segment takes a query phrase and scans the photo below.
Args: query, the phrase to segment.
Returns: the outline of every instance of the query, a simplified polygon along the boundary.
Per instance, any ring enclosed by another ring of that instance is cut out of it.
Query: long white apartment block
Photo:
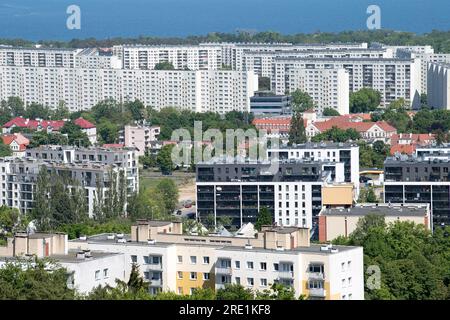
[[[253,71],[259,75],[259,76],[272,78],[274,72],[273,67],[274,61],[276,57],[307,58],[331,58],[335,59],[348,58],[369,58],[374,59],[389,58],[393,58],[394,54],[392,49],[387,49],[383,48],[379,49],[355,48],[313,48],[313,49],[295,46],[289,50],[274,50],[270,51],[266,50],[249,50],[242,52],[241,61],[236,63],[236,70],[242,70]]]
[[[64,68],[99,68],[110,69],[108,68],[118,69],[122,68],[122,62],[119,57],[113,55],[112,51],[104,50],[100,50],[96,48],[76,49],[63,49],[41,48],[30,48],[4,47],[0,46],[0,66],[31,67]]]
[[[251,51],[273,53],[273,52],[294,51],[317,50],[330,50],[353,49],[368,49],[368,43],[316,43],[318,44],[310,43],[299,44],[285,43],[203,43],[199,46],[210,46],[217,45],[221,47],[222,53],[222,62],[223,64],[233,68],[233,70],[243,70],[243,60],[245,53]]]
[[[304,69],[297,68],[288,70],[287,91],[292,92],[298,89],[309,94],[315,103],[316,109],[315,111],[321,114],[325,108],[330,108],[339,112],[339,114],[344,115],[349,114],[349,72],[345,69]]]
[[[0,66],[0,99],[6,99],[12,96],[19,96],[27,105],[33,102],[40,103],[56,108],[63,100],[71,111],[85,110],[106,99],[113,99],[120,102],[131,101],[138,99],[144,104],[158,109],[169,106],[200,112],[214,111],[221,113],[232,111],[250,111],[250,98],[258,88],[258,76],[251,72],[209,70],[195,71],[171,71],[110,69],[31,67]]]
[[[420,105],[421,82],[420,75],[420,59],[381,59],[359,58],[343,58],[339,59],[325,58],[300,58],[276,57],[274,64],[274,76],[271,81],[272,87],[276,94],[284,94],[288,91],[289,73],[289,69],[324,69],[343,68],[347,70],[349,74],[349,92],[355,92],[365,87],[374,89],[381,93],[381,106],[388,106],[390,102],[403,98],[409,103],[411,107],[416,107]]]
[[[434,108],[450,110],[450,64],[446,63],[428,63],[428,72],[427,95],[428,105]]]
[[[113,53],[122,59],[124,69],[141,69],[145,70],[152,69],[160,62],[171,62],[176,70],[220,70],[222,67],[222,50],[220,46],[212,45],[205,46],[185,45],[170,45],[156,46],[134,45],[114,46]]]

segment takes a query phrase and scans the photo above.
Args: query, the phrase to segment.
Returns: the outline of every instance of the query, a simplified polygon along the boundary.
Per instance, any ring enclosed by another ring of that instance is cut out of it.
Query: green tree
[[[172,161],[172,157],[171,156],[174,145],[166,145],[161,148],[161,149],[158,154],[156,160],[158,166],[163,174],[171,174],[174,168],[174,165]]]
[[[261,230],[262,226],[267,225],[272,225],[273,223],[273,218],[271,213],[267,207],[262,207],[259,212],[256,219],[255,225],[255,229],[259,231]]]
[[[172,63],[167,61],[162,61],[164,62],[160,62],[155,65],[154,70],[174,70],[174,67]]]
[[[323,112],[323,116],[340,116],[340,113],[336,110],[332,108],[324,108]]]
[[[75,297],[75,291],[67,287],[67,270],[51,260],[45,259],[19,259],[17,261],[7,262],[0,270],[0,300],[73,300]]]
[[[18,97],[9,97],[6,102],[6,105],[9,110],[10,110],[11,114],[13,117],[24,116],[25,114],[25,109],[24,102]]]
[[[358,91],[354,92],[350,94],[350,111],[353,113],[363,113],[373,111],[380,105],[381,99],[381,95],[378,91],[368,88],[363,88]]]
[[[53,118],[56,119],[62,120],[64,119],[68,119],[70,116],[70,111],[68,107],[66,105],[64,101],[60,101],[60,102],[57,108],[54,110],[53,114]]]
[[[12,155],[12,151],[10,147],[9,146],[4,144],[3,139],[0,139],[0,157],[7,157]]]
[[[263,91],[269,91],[271,88],[271,81],[269,77],[259,77],[258,80],[258,90]]]
[[[171,214],[176,208],[179,200],[179,194],[178,189],[175,183],[172,179],[169,179],[165,178],[160,181],[156,186],[156,191],[160,193],[161,194],[164,201],[163,205],[167,214]]]
[[[100,139],[101,144],[109,144],[114,143],[117,141],[118,137],[118,130],[119,132],[117,125],[116,125],[110,121],[105,119],[102,119],[97,128],[97,129]]]
[[[61,133],[67,135],[67,143],[73,146],[86,147],[90,146],[90,143],[89,138],[85,132],[83,132],[81,128],[73,122],[71,121],[67,121],[61,129]]]
[[[339,142],[356,141],[360,139],[361,139],[361,135],[355,129],[351,128],[344,130],[334,126],[330,129],[325,131],[325,132],[318,134],[311,138],[312,143],[313,142],[319,142],[326,141]]]
[[[48,107],[41,104],[35,103],[31,103],[31,104],[27,106],[24,116],[27,118],[32,119],[49,119],[51,115],[51,111]]]
[[[256,299],[259,300],[296,300],[296,296],[294,287],[284,285],[279,283],[275,283],[271,285],[270,289],[263,290],[256,293]]]
[[[313,100],[309,94],[300,90],[301,89],[298,89],[291,93],[292,99],[292,104],[294,112],[303,112],[307,110],[314,109],[314,104]]]
[[[146,113],[146,109],[143,103],[138,100],[133,100],[135,101],[125,103],[125,108],[130,112],[133,119],[137,121],[145,119],[147,115]]]
[[[249,289],[244,288],[242,285],[234,284],[228,284],[230,285],[225,285],[225,288],[219,289],[216,294],[216,299],[219,300],[253,300],[254,296],[253,292]]]
[[[307,142],[307,138],[304,124],[304,120],[299,112],[295,112],[292,117],[291,119],[289,135],[289,145],[296,144],[301,144]]]
[[[30,141],[29,148],[35,148],[42,145],[67,145],[68,141],[67,137],[62,134],[58,133],[48,133],[45,131],[37,131],[39,132],[34,132]]]

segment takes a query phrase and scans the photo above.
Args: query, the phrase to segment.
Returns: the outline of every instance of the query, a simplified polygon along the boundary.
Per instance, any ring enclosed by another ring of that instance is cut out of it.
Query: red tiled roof
[[[74,121],[74,123],[83,129],[86,129],[95,128],[95,125],[90,122],[87,120],[81,117]]]
[[[385,121],[373,122],[353,122],[344,120],[340,117],[336,117],[327,121],[319,122],[312,123],[320,132],[323,132],[329,130],[335,127],[345,130],[350,129],[354,129],[359,132],[365,132],[369,130],[376,125],[384,131],[389,132],[394,132],[397,130]]]
[[[410,155],[414,153],[416,149],[416,145],[408,144],[395,144],[397,145],[393,145],[390,150],[390,154],[393,155],[398,152],[402,154],[406,154]]]
[[[0,138],[2,138],[3,142],[5,145],[9,145],[14,141],[16,137],[13,135],[4,135]]]
[[[402,134],[394,134],[391,138],[392,145],[398,144],[400,140],[405,140],[409,142],[407,143],[420,144],[427,144],[432,142],[435,141],[435,135],[430,133],[428,134],[420,134],[404,133]]]
[[[14,126],[22,128],[36,129],[40,126],[41,128],[46,129],[50,126],[53,130],[58,131],[64,126],[65,121],[63,120],[39,120],[41,121],[31,119],[27,119],[20,117],[16,117],[3,125],[3,128],[10,128]]]

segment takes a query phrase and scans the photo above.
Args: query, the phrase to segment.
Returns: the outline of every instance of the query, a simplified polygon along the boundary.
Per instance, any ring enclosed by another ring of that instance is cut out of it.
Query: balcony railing
[[[144,268],[148,270],[161,270],[163,269],[162,264],[144,264]]]
[[[220,274],[231,275],[232,272],[231,267],[216,267],[216,274]]]
[[[320,272],[310,272],[308,273],[309,279],[314,280],[324,280],[325,276],[324,278],[324,273]]]
[[[281,279],[292,279],[294,275],[293,276],[293,271],[279,271],[278,273],[278,277]]]
[[[326,290],[322,288],[310,288],[309,291],[309,295],[315,297],[325,297],[326,295]]]

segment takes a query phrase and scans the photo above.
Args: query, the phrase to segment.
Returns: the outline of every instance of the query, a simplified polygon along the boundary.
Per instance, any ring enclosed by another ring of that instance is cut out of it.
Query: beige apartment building
[[[427,229],[431,229],[431,216],[429,204],[401,204],[379,203],[367,203],[365,204],[357,204],[351,207],[336,206],[331,208],[324,206],[319,215],[319,242],[331,241],[340,236],[348,236],[356,229],[358,221],[362,218],[368,215],[377,215],[384,216],[386,224],[398,221],[407,221],[425,225]]]

